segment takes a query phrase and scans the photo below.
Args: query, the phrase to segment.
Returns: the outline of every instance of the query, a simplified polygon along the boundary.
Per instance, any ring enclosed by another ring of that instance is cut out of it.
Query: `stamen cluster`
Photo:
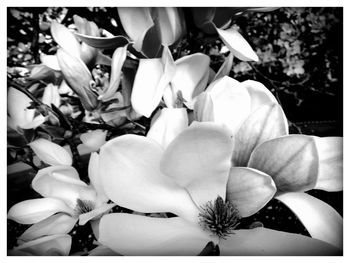
[[[77,199],[77,203],[75,209],[75,210],[78,215],[90,212],[91,211],[94,209],[94,203],[88,200],[85,200]]]
[[[240,218],[239,212],[235,206],[229,201],[224,202],[224,200],[219,196],[214,202],[212,201],[207,202],[204,206],[201,207],[202,211],[199,215],[199,223],[203,229],[211,232],[221,238],[225,239],[225,237],[233,233],[232,231],[236,228],[239,223]]]

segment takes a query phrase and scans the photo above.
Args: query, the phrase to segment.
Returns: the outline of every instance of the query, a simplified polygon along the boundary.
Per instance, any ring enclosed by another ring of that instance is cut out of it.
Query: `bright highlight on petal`
[[[146,256],[150,255],[165,256],[174,255],[172,256],[191,255],[198,255],[210,240],[211,242],[211,237],[203,231],[197,226],[186,221],[178,217],[170,218],[154,218],[136,215],[117,213],[113,214],[105,215],[101,220],[99,228],[100,228],[99,242],[103,245],[108,247],[118,253],[125,255],[136,256],[141,255]]]
[[[226,199],[232,203],[238,208],[239,214],[243,217],[247,217],[253,215],[266,205],[273,197],[276,192],[276,187],[271,177],[268,175],[255,169],[239,167],[232,167],[230,171],[227,187]]]
[[[106,194],[112,201],[121,206],[140,212],[148,213],[157,212],[171,212],[192,221],[196,221],[199,211],[186,190],[179,186],[170,178],[162,174],[159,169],[160,165],[160,161],[163,151],[160,145],[151,139],[145,137],[133,135],[121,136],[109,141],[101,148],[99,160],[100,174],[104,190]]]
[[[247,166],[264,172],[272,177],[277,187],[278,191],[284,192],[297,191],[305,191],[313,189],[317,181],[318,167],[318,156],[316,146],[312,137],[304,135],[289,135],[270,140],[261,144],[253,151]]]
[[[131,97],[131,101],[132,105],[136,112],[147,117],[149,117],[160,101],[165,89],[166,85],[162,86],[159,83],[163,73],[163,67],[161,59],[140,59],[139,66],[134,80],[133,89]]]
[[[285,193],[277,196],[276,198],[282,202],[292,210],[292,211],[299,219],[308,231],[312,237],[326,242],[332,244],[332,245],[341,249],[343,248],[343,220],[336,210],[324,202],[305,193]]]
[[[219,125],[212,123],[194,123],[173,140],[166,150],[161,161],[161,171],[166,175],[174,179],[179,184],[187,189],[199,207],[209,201],[215,200],[219,194],[223,199],[226,195],[226,184],[231,164],[230,159],[232,153],[233,147],[232,139],[230,133]]]
[[[250,97],[248,92],[238,81],[226,76],[210,84],[206,91],[210,95],[212,103],[212,107],[213,111],[212,116],[214,117],[213,121],[220,124],[224,124],[232,131],[233,135],[241,125],[243,121],[247,118],[250,113]],[[199,105],[198,108],[203,108],[203,106]],[[201,103],[200,101],[197,103]]]
[[[41,138],[29,143],[29,145],[38,157],[44,162],[51,165],[68,165],[68,166],[72,164],[72,158],[69,152],[67,151],[62,147],[57,144],[45,139]]]
[[[45,219],[56,213],[61,212],[69,214],[73,214],[73,210],[68,207],[63,201],[53,198],[40,198],[34,199],[26,200],[22,202],[18,203],[11,207],[8,213],[8,219],[11,219],[21,224],[33,224]]]
[[[225,240],[221,240],[219,245],[220,249],[220,255],[227,256],[319,256],[324,255],[328,256],[335,255],[342,255],[341,251],[335,247],[325,242],[298,234],[294,234],[260,227],[255,229],[245,230],[237,230],[234,235],[232,235]]]
[[[188,121],[187,110],[184,108],[163,108],[160,112],[160,114],[152,124],[150,129],[147,135],[147,137],[152,139],[159,143],[164,149],[169,145],[172,140],[186,128],[188,127]]]

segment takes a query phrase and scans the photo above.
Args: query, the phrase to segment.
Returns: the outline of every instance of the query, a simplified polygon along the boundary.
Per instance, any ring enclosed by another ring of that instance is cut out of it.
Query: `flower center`
[[[87,213],[93,210],[95,205],[94,204],[92,201],[86,200],[82,200],[78,198],[77,201],[77,203],[75,209],[76,213],[79,215],[86,213]]]
[[[209,231],[214,234],[221,238],[225,239],[225,237],[233,233],[232,231],[236,228],[239,223],[240,218],[239,212],[235,206],[229,201],[224,202],[224,201],[219,195],[215,201],[210,201],[201,207],[202,211],[199,215],[199,223],[201,227],[205,230]]]

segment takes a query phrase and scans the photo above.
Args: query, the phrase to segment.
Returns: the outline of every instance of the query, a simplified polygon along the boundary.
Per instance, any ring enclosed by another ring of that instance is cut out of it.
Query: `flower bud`
[[[60,67],[63,75],[66,81],[79,97],[82,103],[83,107],[87,110],[91,111],[95,109],[98,103],[97,96],[90,88],[90,84],[93,79],[90,72],[87,67],[81,59],[72,56],[62,49],[57,50],[57,56]]]

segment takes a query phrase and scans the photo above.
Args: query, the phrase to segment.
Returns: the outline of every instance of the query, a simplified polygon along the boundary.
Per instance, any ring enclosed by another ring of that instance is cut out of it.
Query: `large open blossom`
[[[236,166],[253,168],[263,172],[272,177],[278,190],[276,198],[283,202],[293,210],[313,237],[329,242],[338,247],[342,247],[342,218],[335,210],[323,202],[303,192],[313,189],[319,189],[327,191],[342,191],[342,137],[321,137],[302,135],[288,135],[288,126],[283,110],[269,90],[259,82],[251,81],[239,82],[228,77],[224,77],[214,82],[199,97],[194,108],[196,120],[214,122],[223,125],[231,130],[233,138],[234,149],[232,157],[232,165]],[[228,195],[236,195],[235,184],[229,184]]]
[[[229,131],[214,123],[194,123],[175,138],[165,150],[151,138],[133,135],[125,135],[107,142],[101,149],[99,157],[99,169],[103,188],[107,196],[118,205],[143,213],[171,213],[177,216],[166,218],[158,218],[132,214],[118,213],[104,215],[99,222],[98,240],[101,244],[123,255],[198,255],[209,241],[219,245],[221,255],[296,255],[335,254],[339,253],[335,247],[322,241],[303,236],[265,228],[247,229],[235,229],[241,216],[258,211],[262,207],[272,198],[276,191],[275,183],[267,174],[250,168],[231,168],[231,158],[233,150],[232,136]],[[228,182],[235,185],[238,195],[227,197],[226,190]],[[246,190],[249,194],[249,202],[244,194]]]
[[[88,170],[88,174],[90,181],[89,185],[80,180],[78,172],[71,166],[72,159],[69,153],[62,147],[49,141],[43,139],[39,139],[31,143],[31,146],[39,158],[51,166],[39,170],[32,182],[32,188],[43,197],[23,201],[14,205],[8,212],[8,218],[22,224],[33,224],[18,239],[25,242],[45,236],[68,233],[78,221],[82,225],[91,220],[97,219],[104,213],[111,209],[116,204],[108,204],[108,198],[101,187],[101,184],[98,173],[98,153],[92,153],[90,159]]]

